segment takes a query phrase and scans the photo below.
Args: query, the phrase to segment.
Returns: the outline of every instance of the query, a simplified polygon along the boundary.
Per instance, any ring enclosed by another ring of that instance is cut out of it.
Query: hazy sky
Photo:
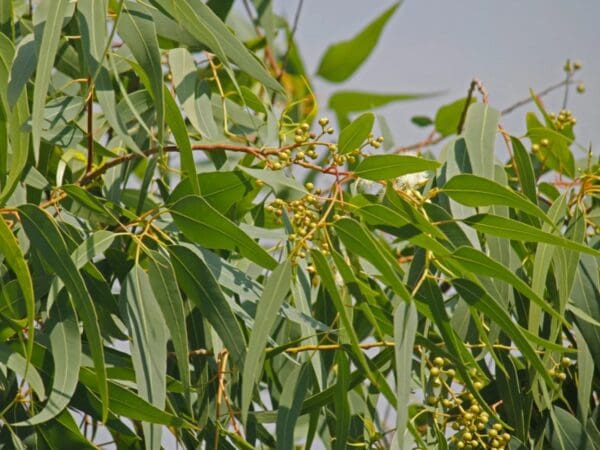
[[[389,22],[373,54],[352,78],[339,85],[316,80],[316,88],[321,104],[325,108],[329,94],[338,89],[357,89],[388,93],[401,92],[447,92],[438,98],[407,103],[398,103],[380,110],[388,120],[397,144],[408,144],[425,137],[428,132],[411,124],[410,117],[416,114],[433,116],[439,106],[464,96],[472,77],[480,78],[489,92],[491,105],[500,110],[527,96],[529,88],[539,90],[562,79],[564,75],[562,67],[567,58],[582,60],[583,67],[575,76],[584,81],[587,88],[585,95],[571,93],[569,105],[578,121],[575,130],[578,142],[586,147],[590,142],[595,143],[595,154],[599,154],[600,140],[600,2],[596,0],[520,0],[487,1],[483,0],[406,0]],[[329,44],[351,37],[394,2],[369,0],[305,0],[297,35],[298,44],[310,73],[315,73],[321,56]],[[503,125],[513,134],[524,133],[524,113],[535,108],[529,105],[502,119]],[[276,0],[277,9],[289,18],[293,16],[298,0]],[[563,93],[562,89],[544,99],[546,107],[553,112],[561,108]]]

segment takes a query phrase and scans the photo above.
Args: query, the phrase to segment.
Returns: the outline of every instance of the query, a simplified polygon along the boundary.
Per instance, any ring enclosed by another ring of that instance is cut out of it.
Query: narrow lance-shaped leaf
[[[93,359],[96,372],[98,387],[102,401],[102,411],[103,419],[106,419],[108,412],[108,396],[107,379],[103,348],[97,316],[93,301],[77,268],[70,257],[65,243],[53,219],[45,212],[34,205],[23,205],[19,209],[25,231],[37,251],[53,268],[57,275],[61,278],[69,293],[77,313],[82,320]]]
[[[139,395],[157,408],[164,409],[166,397],[166,385],[167,331],[163,320],[156,320],[162,315],[151,289],[147,274],[136,264],[131,271],[127,274],[121,294],[121,299],[131,337],[131,353]],[[160,450],[161,443],[162,427],[154,424],[142,423],[147,450]]]
[[[321,59],[317,73],[322,77],[330,81],[339,82],[346,80],[360,67],[373,51],[386,24],[400,5],[399,1],[393,5],[372,22],[359,33],[349,40],[337,43],[329,47]]]
[[[79,328],[76,317],[65,290],[63,295],[59,298],[51,312],[51,321],[49,334],[50,348],[54,362],[54,373],[52,387],[46,404],[43,409],[29,419],[13,424],[13,426],[31,426],[40,424],[48,421],[60,414],[69,403],[75,391],[78,381],[81,359],[81,342],[79,332]]]
[[[149,87],[153,97],[157,114],[158,134],[158,143],[162,145],[164,128],[165,106],[165,101],[163,87],[163,78],[160,52],[157,39],[156,31],[152,15],[146,6],[137,3],[127,2],[118,27],[118,32],[132,52],[137,61],[148,77]]]
[[[554,384],[542,362],[526,336],[512,320],[505,310],[480,287],[468,280],[464,279],[454,279],[452,284],[464,300],[478,310],[482,312],[492,320],[500,325],[502,329],[513,341],[528,361],[537,371],[549,386]]]
[[[183,198],[172,205],[170,211],[177,225],[188,238],[208,248],[236,250],[250,260],[268,269],[272,269],[276,266],[276,262],[264,249],[245,233],[234,223],[220,213],[201,197],[191,195]]]
[[[54,67],[54,59],[59,46],[60,36],[63,20],[66,13],[72,5],[69,0],[56,0],[52,5],[44,10],[47,14],[43,27],[43,33],[39,40],[39,47],[33,98],[32,117],[31,122],[34,152],[38,156],[41,139],[41,135],[43,122],[44,108],[52,71]]]
[[[389,401],[393,401],[394,396],[386,381],[379,372],[372,371],[364,354],[360,347],[360,342],[346,309],[344,302],[337,288],[333,274],[327,261],[321,253],[316,251],[312,251],[311,256],[322,281],[323,285],[329,294],[334,304],[335,309],[339,316],[344,331],[347,335],[349,340],[353,355],[366,375],[371,381],[386,397]]]
[[[245,339],[241,328],[213,274],[202,259],[193,251],[186,247],[174,245],[168,248],[177,279],[179,284],[187,296],[200,311],[216,332],[231,355],[234,362],[241,366],[243,365],[246,351],[245,344]]]
[[[108,387],[110,398],[110,411],[115,414],[124,416],[134,420],[158,424],[175,427],[194,428],[192,424],[151,404],[132,391],[113,381],[108,381]],[[98,388],[94,373],[90,368],[82,367],[79,376],[79,381],[85,386],[93,392],[98,392]]]
[[[26,361],[29,363],[32,354],[35,330],[34,326],[35,314],[35,301],[32,278],[23,254],[15,237],[3,218],[0,215],[0,250],[9,266],[15,274],[24,297],[27,317],[27,327],[28,333]]]
[[[182,300],[177,283],[173,267],[168,258],[157,252],[151,250],[148,260],[148,273],[151,287],[162,313],[166,326],[170,333],[177,360],[180,377],[183,383],[188,404],[191,411],[191,383],[188,359],[189,349],[185,313]]]
[[[310,365],[306,363],[297,367],[287,376],[279,404],[276,429],[277,439],[277,450],[294,450],[294,431],[309,384],[310,378]]]
[[[452,199],[464,205],[473,207],[497,205],[507,206],[515,209],[523,211],[549,223],[552,223],[545,213],[535,204],[526,198],[506,187],[490,179],[470,174],[461,174],[453,177],[444,185],[442,191]]]
[[[163,86],[166,109],[166,120],[172,132],[179,149],[182,171],[191,184],[193,193],[197,195],[201,195],[200,186],[196,173],[195,160],[194,162],[193,153],[185,123],[182,117],[180,110],[167,87]]]
[[[360,177],[370,180],[384,180],[399,177],[407,174],[425,171],[434,170],[441,165],[436,161],[408,155],[399,155],[387,154],[385,155],[374,155],[366,157],[355,169],[355,174]]]
[[[242,377],[242,421],[246,423],[255,385],[260,379],[264,357],[264,350],[269,336],[278,316],[278,312],[288,293],[292,274],[292,265],[290,260],[287,260],[276,268],[268,278],[256,311],[255,323],[260,324],[252,329]]]
[[[167,2],[161,2],[162,6],[166,8],[185,29],[197,39],[209,47],[219,58],[223,63],[228,64],[231,59],[240,69],[256,79],[270,89],[279,92],[283,92],[283,88],[267,71],[258,60],[254,57],[237,37],[233,35],[229,29],[213,11],[201,0],[171,0]]]
[[[28,382],[30,388],[34,391],[37,398],[41,401],[46,400],[46,393],[42,377],[35,367],[25,358],[13,348],[4,343],[0,343],[0,364],[7,367]]]
[[[589,254],[596,256],[600,256],[600,252],[593,248],[547,232],[542,231],[535,227],[508,218],[487,214],[479,214],[464,219],[465,223],[481,232],[509,239],[533,242],[542,242]]]
[[[466,269],[470,272],[502,280],[510,284],[523,294],[530,298],[534,303],[539,305],[543,310],[557,319],[566,325],[567,323],[563,317],[548,303],[540,297],[522,280],[502,264],[492,259],[480,251],[473,248],[464,246],[457,249],[450,257],[458,262]]]
[[[397,440],[400,445],[400,450],[402,450],[403,446],[404,435],[408,419],[408,409],[404,405],[408,405],[411,389],[411,380],[413,349],[418,323],[418,317],[417,310],[413,302],[407,303],[402,302],[398,305],[394,314],[395,369],[396,387],[397,429],[396,427]]]
[[[337,379],[334,387],[335,391],[334,401],[333,401],[335,412],[335,441],[333,446],[333,450],[343,450],[347,449],[347,443],[349,432],[351,415],[350,406],[348,398],[348,392],[350,389],[350,362],[343,350],[337,350],[335,360],[337,371]]]

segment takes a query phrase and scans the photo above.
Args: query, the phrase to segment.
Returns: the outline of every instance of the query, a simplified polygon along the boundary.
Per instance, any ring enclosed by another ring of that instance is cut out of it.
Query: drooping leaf
[[[138,3],[126,2],[118,28],[119,34],[130,49],[141,68],[146,74],[149,84],[147,88],[152,95],[157,116],[158,134],[158,143],[162,145],[165,115],[165,102],[160,52],[156,35],[156,30],[151,12],[147,6]],[[183,157],[187,156],[184,148]],[[186,165],[185,170],[191,169]]]
[[[295,368],[287,377],[279,404],[276,429],[277,437],[277,450],[294,450],[294,431],[299,414],[306,394],[310,379],[310,370],[308,365],[304,364]]]
[[[241,328],[226,300],[224,295],[215,278],[204,261],[188,248],[181,246],[169,246],[169,251],[179,285],[189,298],[215,330],[232,356],[233,361],[242,367],[246,352],[245,339]]]
[[[291,261],[287,260],[273,271],[266,283],[256,311],[255,322],[261,324],[252,330],[244,364],[242,380],[242,393],[241,406],[242,419],[245,424],[256,384],[260,380],[264,358],[264,350],[268,338],[277,319],[277,314],[289,291],[290,280],[292,275],[292,266]]]
[[[355,174],[360,177],[370,180],[384,180],[399,177],[403,175],[425,171],[434,170],[441,165],[436,161],[408,155],[399,155],[387,154],[385,155],[372,155],[364,159],[355,169]]]
[[[492,320],[500,325],[504,333],[508,335],[527,359],[530,364],[535,368],[540,376],[545,380],[548,385],[552,386],[553,382],[537,353],[524,333],[512,320],[505,310],[481,288],[471,281],[464,279],[454,279],[452,284],[464,300],[485,314]]]
[[[38,37],[36,32],[36,41],[39,42],[39,48],[36,69],[36,75],[33,99],[31,123],[34,151],[37,156],[40,147],[44,108],[52,71],[54,67],[54,59],[59,46],[60,34],[63,23],[63,19],[69,11],[72,13],[72,4],[67,0],[58,0],[52,3],[51,7],[35,9],[40,15],[46,13],[43,22],[37,26],[43,26],[43,34]]]
[[[19,209],[25,231],[39,254],[51,265],[66,287],[78,315],[82,320],[94,363],[99,391],[102,401],[102,409],[103,419],[108,413],[108,394],[107,379],[103,348],[95,306],[82,277],[74,263],[71,259],[64,241],[53,219],[45,212],[34,205],[29,204],[20,207]]]
[[[528,199],[522,196],[508,188],[490,179],[470,174],[461,174],[453,177],[445,184],[442,190],[452,199],[464,205],[476,207],[480,206],[501,205],[509,207],[526,212],[547,222],[551,221],[542,210]]]
[[[121,299],[131,339],[130,348],[136,379],[138,394],[145,400],[160,409],[164,409],[166,397],[167,330],[164,322],[161,318],[162,313],[150,287],[150,282],[148,276],[139,265],[135,265],[125,278],[124,286],[121,292]],[[158,450],[161,446],[162,427],[155,424],[142,423],[147,450]]]
[[[179,371],[179,375],[183,383],[188,404],[191,410],[191,381],[188,361],[189,353],[188,338],[183,301],[180,294],[173,267],[168,258],[156,251],[152,251],[149,255],[148,262],[148,276],[153,293],[162,313],[166,327],[171,337],[177,360]]]
[[[27,330],[29,339],[27,345],[27,360],[28,362],[31,358],[35,333],[34,323],[35,317],[35,301],[32,278],[27,263],[16,239],[12,232],[0,215],[0,252],[3,256],[8,264],[15,274],[23,295],[27,317]]]
[[[50,348],[54,361],[54,371],[52,387],[46,404],[38,413],[26,420],[13,424],[13,426],[29,426],[41,424],[52,419],[61,413],[69,403],[77,385],[81,359],[81,342],[79,334],[79,328],[74,311],[66,294],[64,294],[55,305],[51,312],[51,319],[49,325],[49,334]]]
[[[408,404],[411,391],[411,379],[413,352],[414,343],[418,322],[417,310],[414,303],[400,303],[397,307],[394,313],[394,327],[395,361],[396,397],[397,404],[396,437],[399,443],[403,442],[408,419],[408,409],[402,406]]]
[[[171,213],[177,225],[187,237],[196,242],[209,248],[236,250],[252,261],[264,267],[271,269],[276,266],[275,260],[258,244],[245,233],[240,228],[210,205],[206,200],[198,196],[190,195],[179,200],[171,206]]]
[[[317,74],[329,81],[336,82],[340,82],[347,79],[363,64],[373,51],[386,24],[401,4],[398,2],[394,4],[355,36],[349,40],[340,42],[330,46],[321,58]]]
[[[258,80],[268,88],[278,92],[283,92],[281,85],[272,77],[262,65],[227,27],[217,15],[201,0],[171,0],[162,3],[179,23],[198,40],[208,46],[219,58],[223,62],[227,64],[230,60],[242,70]]]
[[[488,233],[492,235],[509,239],[533,242],[542,242],[589,254],[596,256],[600,256],[600,252],[590,247],[565,238],[541,230],[535,227],[508,218],[487,214],[478,214],[462,220],[472,227],[484,233]]]

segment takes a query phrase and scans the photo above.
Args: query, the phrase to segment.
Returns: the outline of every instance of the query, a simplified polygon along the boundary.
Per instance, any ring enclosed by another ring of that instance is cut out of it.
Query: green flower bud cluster
[[[550,146],[551,142],[548,138],[543,138],[539,140],[539,142],[533,144],[532,147],[532,152],[537,153],[542,149],[540,148],[547,148]]]
[[[576,123],[576,118],[573,116],[571,111],[565,109],[561,109],[561,110],[558,114],[550,113],[549,116],[557,130],[562,130],[566,127],[573,127]]]
[[[299,199],[290,201],[286,201],[282,199],[276,199],[264,209],[268,212],[274,214],[279,217],[282,217],[285,211],[290,219],[293,230],[288,236],[288,240],[295,245],[296,255],[301,258],[306,257],[306,252],[312,248],[318,248],[324,254],[329,254],[329,245],[323,238],[323,230],[327,224],[321,217],[321,209],[322,203],[319,197],[321,193],[321,189],[314,187],[313,183],[308,182],[305,186],[310,193]]]
[[[469,450],[481,448],[505,449],[511,437],[509,433],[505,432],[503,425],[492,418],[483,408],[473,393],[468,390],[460,379],[456,378],[456,372],[444,358],[438,356],[428,363],[429,376],[428,381],[434,393],[426,397],[426,403],[430,406],[441,410],[445,425],[450,426],[454,433],[450,440],[456,448]],[[470,376],[474,380],[473,385],[476,390],[481,390],[484,386],[478,370],[474,368],[470,370]],[[455,392],[458,385],[460,392]]]
[[[566,381],[567,377],[566,369],[570,367],[574,363],[571,359],[567,357],[563,357],[560,363],[555,364],[553,368],[549,369],[548,374],[555,380],[560,383]]]

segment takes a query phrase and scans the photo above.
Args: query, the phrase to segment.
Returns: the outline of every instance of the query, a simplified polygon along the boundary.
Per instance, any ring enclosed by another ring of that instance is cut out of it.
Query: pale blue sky
[[[583,69],[575,75],[586,83],[587,91],[583,96],[572,92],[569,104],[578,121],[576,128],[577,141],[584,146],[595,142],[596,154],[600,141],[600,2],[596,0],[561,1],[557,0],[496,1],[468,0],[406,0],[389,22],[374,53],[352,78],[341,84],[333,84],[315,79],[317,93],[323,108],[330,93],[338,89],[357,89],[384,92],[419,92],[446,91],[443,96],[429,100],[397,104],[381,109],[393,130],[397,144],[409,144],[424,137],[429,132],[411,125],[410,118],[413,114],[434,115],[438,106],[465,95],[470,81],[474,76],[482,80],[490,95],[490,105],[501,109],[527,96],[530,87],[538,90],[561,80],[564,75],[562,67],[567,58],[582,60]],[[321,56],[329,44],[349,38],[394,2],[361,0],[305,0],[297,35],[298,44],[310,73],[315,73]],[[524,133],[524,112],[534,109],[530,106],[516,111],[501,121],[512,134]],[[290,19],[293,15],[298,0],[276,1],[277,9]],[[563,92],[558,91],[545,99],[546,107],[554,112],[561,108]]]

